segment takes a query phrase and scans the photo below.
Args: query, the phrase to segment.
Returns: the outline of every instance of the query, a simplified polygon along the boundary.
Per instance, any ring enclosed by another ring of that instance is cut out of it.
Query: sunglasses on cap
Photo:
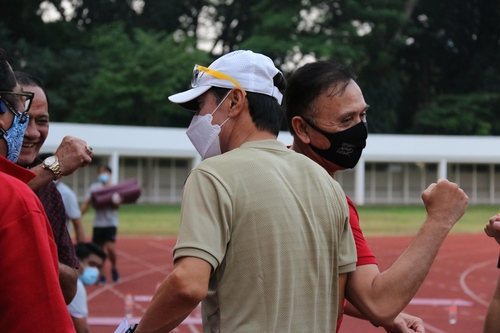
[[[243,89],[239,83],[234,79],[228,75],[225,74],[209,68],[196,64],[194,67],[191,82],[191,88],[196,88],[200,80],[204,73],[206,73],[218,79],[225,80],[232,82],[237,88],[239,88]]]

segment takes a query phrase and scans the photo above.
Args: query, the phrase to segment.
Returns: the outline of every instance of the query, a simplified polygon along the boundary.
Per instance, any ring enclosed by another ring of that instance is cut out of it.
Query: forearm
[[[175,265],[174,271],[169,275],[165,279],[157,290],[151,302],[142,318],[136,331],[138,333],[150,333],[169,332],[179,325],[206,296],[208,289],[208,282],[212,267],[207,262],[197,258],[186,257],[178,260]]]
[[[83,242],[85,241],[83,225],[82,224],[81,218],[77,218],[72,220],[75,231],[75,237],[77,242]]]
[[[81,203],[80,209],[82,217],[83,217],[83,216],[86,212],[88,208],[90,203],[90,199],[85,200],[82,204]]]
[[[361,266],[349,276],[346,294],[348,300],[369,320],[373,323],[382,326],[392,323],[395,318],[409,303],[423,282],[442,243],[451,228],[428,218],[408,247],[386,271],[380,273],[376,265]]]
[[[497,333],[500,326],[500,318],[499,314],[500,310],[500,276],[497,282],[496,288],[491,299],[486,316],[485,321],[483,333]]]
[[[88,324],[86,318],[78,318],[72,317],[72,318],[76,333],[88,333],[90,332]]]
[[[33,179],[28,182],[28,186],[35,192],[37,191],[49,183],[54,180],[54,174],[52,171],[43,168],[42,164],[39,164],[31,169],[29,169],[37,175]]]
[[[169,332],[179,325],[191,312],[198,304],[199,300],[194,300],[188,297],[184,297],[178,293],[179,289],[174,286],[171,282],[171,276],[169,276],[160,286],[142,318],[139,326],[136,331],[138,333]]]
[[[77,288],[77,284],[78,274],[76,269],[63,264],[59,262],[59,281],[60,285],[66,304],[70,304],[76,294]]]

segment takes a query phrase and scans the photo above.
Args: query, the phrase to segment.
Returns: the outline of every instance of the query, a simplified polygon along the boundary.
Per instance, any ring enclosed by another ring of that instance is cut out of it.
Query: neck
[[[266,130],[262,130],[257,128],[253,122],[248,112],[244,112],[233,118],[224,125],[229,133],[226,143],[225,148],[221,140],[221,147],[222,153],[226,152],[239,147],[243,144],[247,142],[265,140],[271,139],[276,140],[277,136],[270,132]]]
[[[311,159],[314,162],[318,164],[329,173],[331,177],[335,179],[335,174],[338,170],[334,164],[328,161],[321,157],[312,150],[309,146],[298,139],[294,137],[294,140],[290,148],[296,152],[304,155]]]
[[[240,134],[236,140],[231,141],[227,151],[240,147],[243,144],[247,142],[266,140],[276,140],[277,138],[275,135],[269,132],[263,131],[258,131],[260,132],[248,133],[245,135]]]

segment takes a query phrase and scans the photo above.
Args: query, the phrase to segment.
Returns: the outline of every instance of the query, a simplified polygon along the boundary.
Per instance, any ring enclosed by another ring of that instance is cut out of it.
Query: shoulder
[[[76,195],[72,189],[67,185],[63,183],[58,183],[56,187],[57,187],[57,189],[61,194],[63,197],[74,196],[76,197]]]
[[[10,197],[20,197],[25,196],[36,197],[35,193],[29,188],[27,184],[17,178],[2,172],[0,172],[0,183],[3,191],[0,191],[0,195],[6,195]]]
[[[69,187],[69,186],[66,185],[66,184],[59,181],[56,185],[57,189],[61,192],[66,192],[71,191]]]
[[[33,212],[39,214],[43,214],[43,208],[36,194],[23,182],[16,178],[0,172],[0,182],[2,189],[0,192],[0,202],[8,202],[9,204],[4,206],[0,215],[0,219],[4,222],[11,219],[22,216],[28,213]]]
[[[103,184],[99,182],[95,182],[97,183],[93,183],[89,186],[89,190],[92,190],[90,191],[103,187]]]

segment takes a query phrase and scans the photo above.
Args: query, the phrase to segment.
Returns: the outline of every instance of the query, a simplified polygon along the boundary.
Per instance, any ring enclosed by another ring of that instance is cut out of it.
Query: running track
[[[423,319],[428,333],[470,333],[481,332],[488,303],[500,271],[496,267],[500,247],[483,233],[475,234],[448,235],[425,281],[410,305],[404,311]],[[118,264],[122,278],[119,283],[87,287],[89,311],[89,321],[92,333],[114,332],[124,314],[124,296],[130,292],[136,299],[133,322],[139,320],[158,284],[172,270],[172,248],[175,243],[175,238],[134,238],[122,237],[117,240]],[[411,237],[368,237],[368,241],[377,258],[381,271],[388,267],[402,252],[411,241]],[[369,323],[356,319],[346,317],[341,329],[342,333],[357,333],[386,332],[382,329],[374,327]],[[196,309],[184,324],[178,327],[174,332],[201,332],[199,309]],[[448,301],[455,298],[459,303],[458,310],[458,322],[453,325],[448,323]]]

